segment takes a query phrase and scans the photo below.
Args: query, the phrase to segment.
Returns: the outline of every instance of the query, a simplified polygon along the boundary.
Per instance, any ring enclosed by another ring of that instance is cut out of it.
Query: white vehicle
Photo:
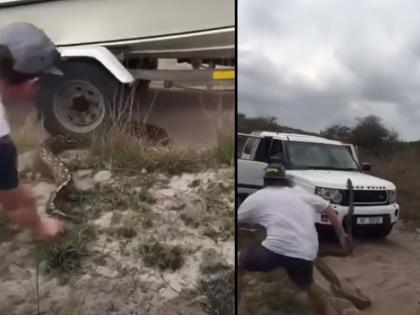
[[[229,0],[37,0],[0,0],[0,28],[14,22],[29,22],[43,29],[59,48],[64,61],[61,67],[65,75],[61,81],[44,79],[42,83],[48,86],[38,103],[43,113],[45,127],[52,133],[88,134],[103,122],[110,104],[116,100],[115,92],[119,87],[128,86],[139,81],[147,88],[149,81],[162,81],[167,88],[176,84],[192,87],[214,87],[216,82],[224,86],[233,86],[235,59],[235,0]],[[189,69],[185,70],[162,69],[158,64],[159,59],[169,59],[193,65]]]
[[[353,228],[357,231],[367,231],[378,237],[386,237],[391,231],[394,224],[399,220],[399,206],[396,201],[396,188],[394,183],[363,173],[371,168],[370,164],[360,164],[357,152],[353,145],[314,136],[269,132],[254,132],[250,134],[238,134],[238,162],[237,175],[238,203],[242,202],[248,195],[263,187],[263,181],[264,169],[268,163],[281,163],[286,169],[287,176],[297,185],[330,201],[340,220],[344,224],[349,204],[349,192],[347,186],[348,178],[352,181],[354,192],[354,203]],[[317,219],[317,226],[322,228],[330,225],[326,217],[320,215]]]

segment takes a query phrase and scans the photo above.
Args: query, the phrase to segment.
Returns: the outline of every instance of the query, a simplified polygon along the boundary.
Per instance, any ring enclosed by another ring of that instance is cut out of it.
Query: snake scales
[[[50,215],[56,215],[67,219],[78,220],[78,218],[63,212],[56,207],[56,202],[59,198],[60,194],[67,190],[71,189],[70,184],[72,181],[72,175],[69,169],[59,157],[60,153],[66,150],[86,148],[92,143],[90,139],[85,137],[80,137],[65,135],[56,135],[46,139],[46,140],[40,144],[40,149],[39,158],[47,168],[57,188],[52,193],[46,205],[46,212]],[[171,143],[167,133],[164,129],[156,126],[138,122],[130,122],[127,127],[127,132],[132,135],[137,137],[146,138],[149,142],[156,143],[163,145],[167,145]]]
[[[57,208],[55,202],[58,195],[69,185],[72,180],[72,176],[71,172],[66,165],[62,162],[58,156],[58,154],[65,150],[74,149],[88,146],[90,142],[85,138],[80,138],[69,136],[57,135],[47,139],[41,144],[39,156],[42,162],[48,167],[56,187],[56,188],[52,193],[46,205],[46,213],[52,215],[56,215],[67,218],[71,218],[71,216],[62,212]]]

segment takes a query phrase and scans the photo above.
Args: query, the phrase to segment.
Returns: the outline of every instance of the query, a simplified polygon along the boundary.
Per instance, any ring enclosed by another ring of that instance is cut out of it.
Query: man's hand
[[[61,223],[59,220],[52,218],[45,218],[40,221],[40,224],[38,228],[34,231],[36,236],[37,236],[43,239],[52,239],[58,236],[63,232],[63,228]]]
[[[351,253],[353,250],[353,243],[349,236],[345,233],[342,233],[339,240],[341,246],[346,252]]]
[[[63,229],[61,223],[57,219],[49,218],[41,218],[38,213],[35,200],[30,191],[22,186],[17,187],[17,188],[5,191],[0,191],[0,200],[7,215],[11,222],[22,228],[28,229],[38,237],[45,239],[50,239],[59,235]]]
[[[334,229],[335,230],[341,246],[347,253],[351,253],[353,249],[353,244],[351,240],[347,234],[345,232],[340,222],[339,221],[337,216],[333,209],[329,206],[324,212],[327,217],[331,223]]]

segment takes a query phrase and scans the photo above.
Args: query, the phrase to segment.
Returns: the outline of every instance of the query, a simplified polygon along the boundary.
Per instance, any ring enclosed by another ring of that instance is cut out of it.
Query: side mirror
[[[372,168],[372,165],[369,163],[363,163],[362,166],[362,170],[368,172],[370,172]]]

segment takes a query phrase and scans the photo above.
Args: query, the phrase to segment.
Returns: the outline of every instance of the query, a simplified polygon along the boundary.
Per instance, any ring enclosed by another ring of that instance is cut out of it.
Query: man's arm
[[[345,232],[341,224],[340,223],[336,214],[330,205],[324,211],[323,213],[325,214],[332,225],[338,237],[342,237],[340,236],[346,233]]]
[[[317,195],[309,193],[305,191],[304,195],[303,195],[305,199],[312,205],[317,213],[322,213],[326,215],[328,219],[331,223],[336,233],[340,243],[343,249],[347,252],[351,252],[353,245],[351,241],[345,232],[336,214],[332,208],[330,202]]]
[[[22,228],[29,229],[36,235],[43,238],[48,238],[53,237],[60,233],[61,229],[61,225],[58,220],[49,218],[45,219],[41,219],[38,213],[35,200],[30,191],[19,184],[17,166],[17,155],[16,148],[11,140],[7,137],[0,137],[0,201],[7,216],[11,222]]]
[[[330,205],[324,211],[324,213],[327,217],[328,219],[331,223],[336,233],[340,243],[344,250],[348,251],[349,253],[352,249],[353,245],[347,234],[345,232],[336,214]]]

